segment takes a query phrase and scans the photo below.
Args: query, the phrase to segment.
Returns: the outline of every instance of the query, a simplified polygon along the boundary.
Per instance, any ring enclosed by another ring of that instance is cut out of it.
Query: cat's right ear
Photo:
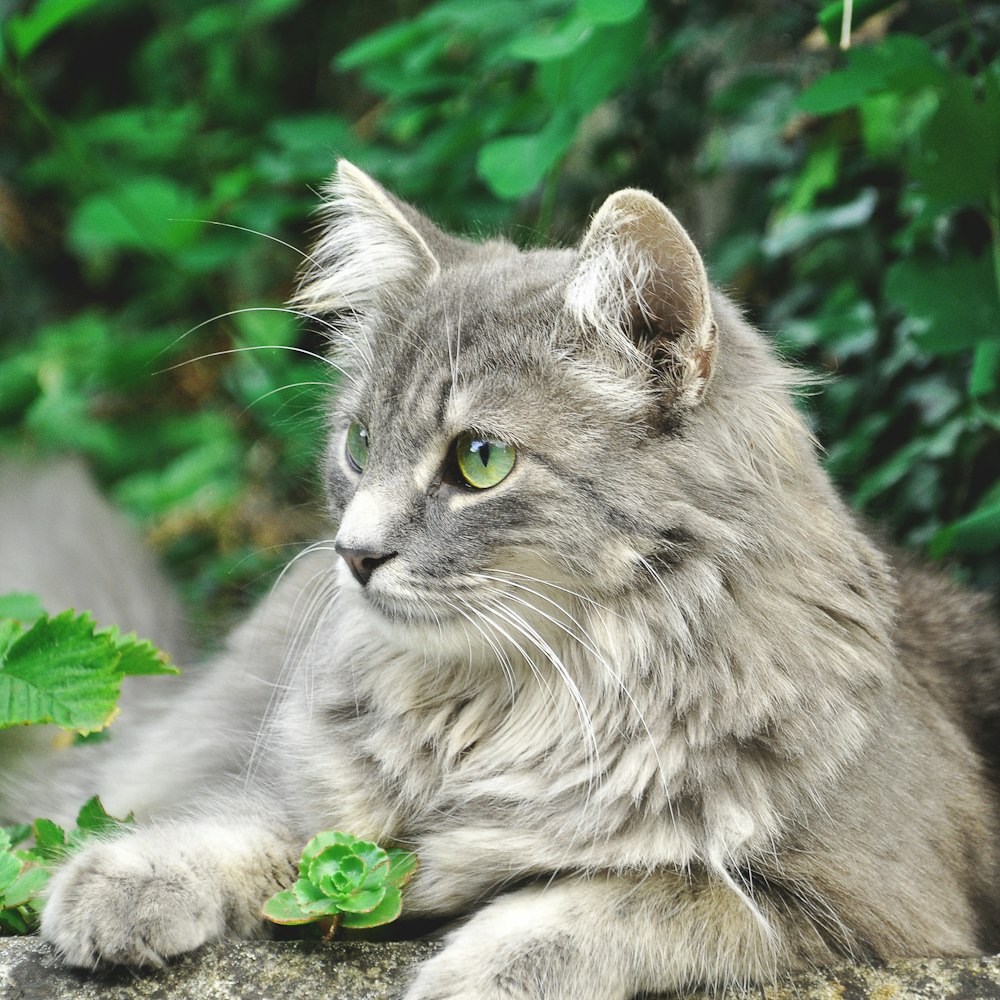
[[[641,190],[625,189],[611,195],[596,213],[580,247],[578,264],[566,292],[566,307],[580,328],[607,348],[630,357],[652,372],[669,405],[691,407],[701,400],[713,372],[717,342],[717,329],[710,301],[710,290],[705,267],[693,242],[675,216],[653,196]]]
[[[441,271],[440,251],[447,252],[454,241],[408,205],[397,200],[369,176],[346,160],[340,160],[321,209],[323,216],[323,234],[309,258],[308,266],[292,304],[314,314],[350,313],[361,316],[401,306],[435,282]]]

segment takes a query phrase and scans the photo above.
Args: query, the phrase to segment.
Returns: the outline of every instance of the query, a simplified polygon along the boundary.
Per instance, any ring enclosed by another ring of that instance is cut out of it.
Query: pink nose
[[[362,548],[349,548],[338,543],[334,546],[338,554],[344,559],[356,580],[363,586],[367,585],[375,569],[397,555],[397,552],[384,553]]]

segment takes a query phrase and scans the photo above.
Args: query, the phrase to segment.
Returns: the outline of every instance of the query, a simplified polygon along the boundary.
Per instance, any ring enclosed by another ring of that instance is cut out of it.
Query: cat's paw
[[[421,965],[403,1000],[626,1000],[635,992],[623,984],[622,958],[609,949],[596,948],[590,920],[577,910],[553,914],[545,899],[527,890],[490,904],[450,937],[444,950]]]
[[[225,925],[222,896],[179,855],[155,856],[138,837],[125,837],[120,840],[91,845],[67,862],[53,877],[42,918],[41,932],[70,966],[91,967],[107,963],[134,966],[159,966],[168,958],[193,949],[223,934]]]

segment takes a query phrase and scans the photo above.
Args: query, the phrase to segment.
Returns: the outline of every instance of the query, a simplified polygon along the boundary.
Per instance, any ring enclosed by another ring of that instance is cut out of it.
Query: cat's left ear
[[[648,361],[675,405],[690,407],[699,403],[712,375],[717,343],[717,329],[712,311],[708,278],[702,259],[690,237],[673,214],[653,196],[641,190],[625,189],[611,195],[597,212],[579,250],[580,258],[566,295],[566,306],[581,326],[621,345],[626,343]]]
[[[329,185],[322,208],[325,217],[323,235],[308,259],[310,263],[292,303],[319,314],[350,312],[359,316],[394,308],[405,310],[406,304],[437,280],[442,268],[464,252],[464,241],[447,235],[415,209],[390,194],[372,178],[346,160],[341,160]]]

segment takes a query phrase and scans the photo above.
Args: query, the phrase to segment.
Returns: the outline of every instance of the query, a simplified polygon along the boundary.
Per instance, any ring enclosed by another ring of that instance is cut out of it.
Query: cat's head
[[[622,190],[604,201],[578,249],[522,251],[504,241],[470,242],[446,234],[351,165],[342,162],[330,190],[324,234],[298,297],[298,305],[336,327],[334,358],[344,371],[331,419],[327,476],[345,584],[389,621],[477,625],[488,619],[519,629],[562,615],[558,609],[578,601],[611,605],[634,594],[660,590],[705,546],[731,544],[761,478],[754,470],[753,416],[740,419],[740,384],[720,364],[720,327],[732,326],[729,369],[760,370],[758,381],[780,382],[780,370],[721,297],[711,293],[704,265],[693,243],[672,213],[645,191]],[[800,451],[769,431],[755,444],[766,449]]]

